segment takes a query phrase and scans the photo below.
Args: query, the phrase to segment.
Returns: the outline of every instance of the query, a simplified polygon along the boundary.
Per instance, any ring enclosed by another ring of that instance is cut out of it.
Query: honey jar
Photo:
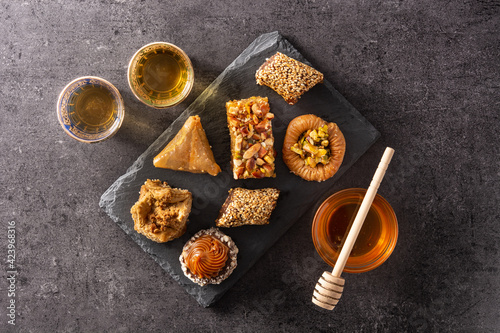
[[[390,204],[381,196],[377,194],[368,213],[345,266],[344,272],[353,273],[359,273],[371,270],[382,264],[391,254],[396,244],[398,235],[398,225],[396,216]],[[335,263],[366,192],[366,189],[350,188],[336,193],[326,199],[319,207],[314,218],[312,228],[312,238],[317,251],[324,261],[333,267]]]

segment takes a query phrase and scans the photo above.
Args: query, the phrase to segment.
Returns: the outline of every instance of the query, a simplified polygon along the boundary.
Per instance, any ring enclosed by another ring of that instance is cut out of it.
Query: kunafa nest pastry
[[[308,181],[324,181],[332,177],[338,170],[343,160],[346,148],[345,138],[336,123],[329,123],[314,115],[309,114],[294,118],[289,124],[286,133],[282,152],[284,162],[293,173]]]
[[[230,237],[226,235],[216,228],[212,228],[207,230],[202,230],[197,233],[184,245],[182,253],[179,258],[183,272],[189,279],[201,286],[209,284],[219,284],[227,278],[237,266],[237,257],[238,249]]]

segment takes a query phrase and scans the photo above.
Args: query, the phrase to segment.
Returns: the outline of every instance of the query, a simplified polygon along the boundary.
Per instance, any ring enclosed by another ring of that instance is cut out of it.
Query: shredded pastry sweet
[[[155,167],[164,168],[195,173],[207,173],[213,176],[217,175],[221,170],[215,159],[204,130],[199,116],[191,116],[186,121],[184,125],[176,135],[158,155],[154,158],[153,163]]]
[[[137,232],[158,243],[164,243],[179,237],[185,233],[187,220],[191,210],[192,200],[192,194],[187,190],[172,188],[165,182],[158,180],[148,180],[141,186],[139,200],[131,207],[131,212],[134,223],[134,228]]]
[[[282,153],[283,160],[290,170],[295,174],[309,181],[324,181],[332,177],[338,170],[343,160],[346,149],[346,145],[344,137],[338,126],[334,123],[329,123],[314,115],[310,114],[301,116],[294,118],[289,124],[285,136]]]
[[[231,162],[234,179],[260,178],[269,177],[275,177],[275,159],[276,153],[274,149],[274,140],[271,122],[275,115],[271,113],[267,97],[256,97],[254,96],[247,99],[230,101],[226,103],[227,118],[231,141],[231,146],[232,158]]]
[[[221,227],[235,227],[245,225],[261,225],[268,224],[272,212],[276,206],[280,191],[274,188],[269,188],[253,190],[238,188],[234,188],[229,191],[228,196],[220,211],[216,222],[216,226]]]
[[[278,52],[263,63],[257,71],[255,76],[258,84],[267,86],[274,90],[285,99],[286,102],[291,105],[295,104],[303,94],[317,84],[323,82],[323,74],[315,69],[284,54]]]
[[[212,228],[207,230],[202,230],[197,233],[184,245],[182,253],[179,258],[183,272],[189,279],[201,286],[209,284],[219,284],[229,276],[237,266],[237,258],[238,248],[229,236],[226,235],[216,228]]]

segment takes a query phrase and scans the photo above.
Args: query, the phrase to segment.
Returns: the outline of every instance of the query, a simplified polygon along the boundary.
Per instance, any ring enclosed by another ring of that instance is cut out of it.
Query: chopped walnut
[[[273,147],[274,140],[272,130],[271,119],[275,118],[270,109],[267,98],[259,97],[251,97],[247,99],[230,101],[226,103],[228,125],[231,138],[232,166],[234,179],[275,177],[275,165],[274,161],[276,153]]]

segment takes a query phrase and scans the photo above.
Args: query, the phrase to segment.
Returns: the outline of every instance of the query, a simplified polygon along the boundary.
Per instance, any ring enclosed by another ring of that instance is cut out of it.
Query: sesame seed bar
[[[255,74],[257,84],[270,87],[283,97],[287,103],[291,105],[295,104],[302,95],[318,83],[323,83],[323,74],[315,69],[284,54],[278,52],[262,64]]]
[[[268,224],[272,212],[276,206],[280,191],[274,188],[268,188],[252,190],[241,188],[234,188],[229,191],[228,196],[220,211],[216,222],[216,226],[221,227],[236,227],[244,225],[263,225]]]
[[[275,115],[271,113],[267,97],[256,97],[254,96],[247,99],[230,101],[226,103],[227,118],[231,141],[231,150],[232,156],[231,163],[234,179],[260,178],[269,177],[275,177],[275,159],[276,153],[274,149],[274,140],[271,122]]]

